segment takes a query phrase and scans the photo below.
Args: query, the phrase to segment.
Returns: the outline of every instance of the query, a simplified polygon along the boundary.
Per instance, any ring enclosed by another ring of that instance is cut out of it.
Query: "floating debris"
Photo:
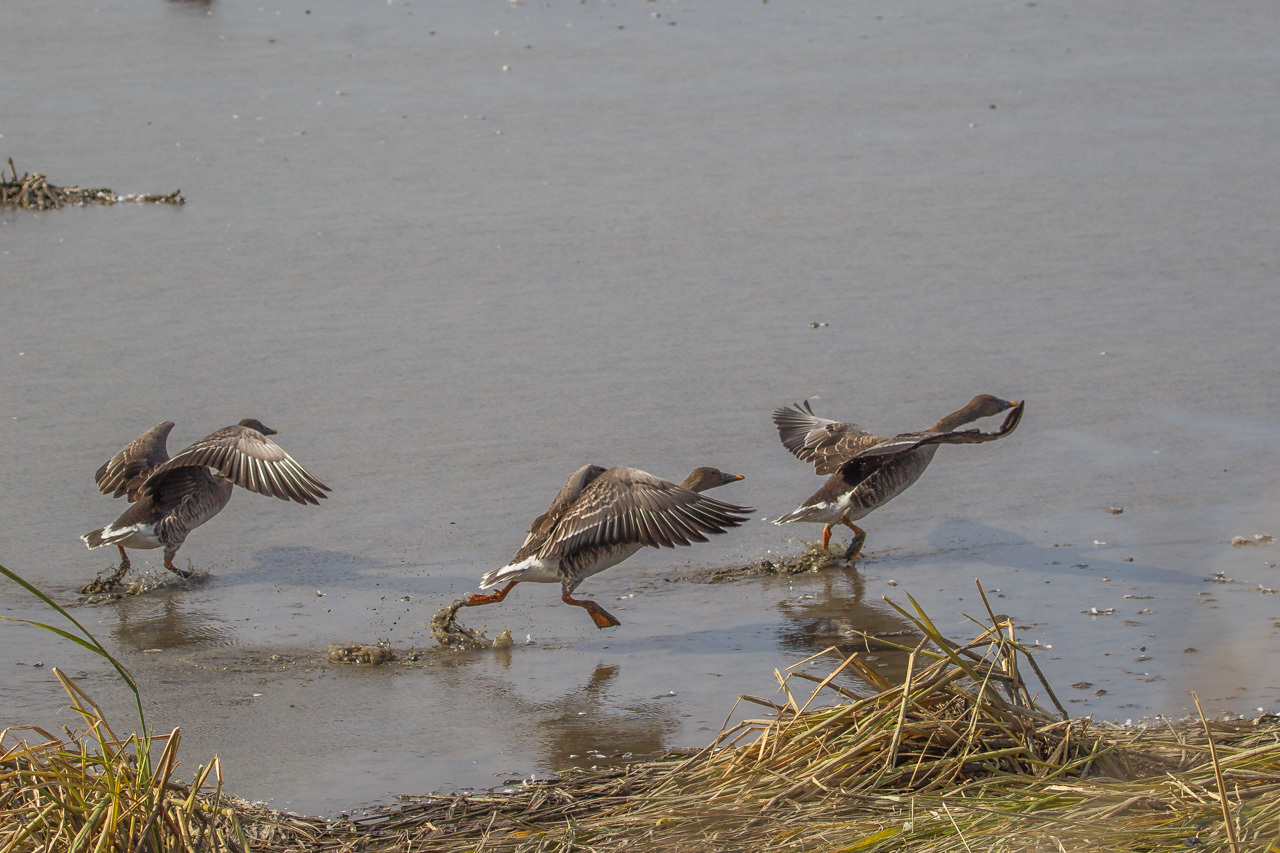
[[[1114,515],[1122,514],[1124,511],[1123,507],[1116,506],[1108,507],[1107,512]]]
[[[1252,539],[1242,536],[1235,536],[1230,540],[1230,544],[1234,547],[1254,546],[1266,544],[1272,542],[1274,538],[1271,534],[1255,534]]]
[[[186,201],[180,189],[168,194],[140,194],[118,195],[110,188],[61,187],[48,183],[45,174],[24,172],[19,178],[12,158],[7,159],[12,174],[7,177],[0,166],[0,206],[36,210],[58,209],[67,205],[82,206],[89,204],[113,205],[122,202],[183,205]]]
[[[437,611],[431,618],[427,626],[438,643],[449,648],[461,650],[474,650],[490,648],[510,648],[514,643],[509,629],[505,629],[496,639],[489,640],[484,631],[475,631],[464,626],[457,621],[457,612],[467,605],[468,598],[459,598]]]
[[[378,665],[390,662],[396,659],[388,641],[382,639],[373,645],[369,645],[349,640],[347,644],[335,643],[330,643],[328,647],[328,657],[331,662],[336,663],[367,665]]]

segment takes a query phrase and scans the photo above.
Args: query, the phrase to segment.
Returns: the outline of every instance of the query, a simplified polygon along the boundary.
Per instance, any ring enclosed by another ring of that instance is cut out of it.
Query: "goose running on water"
[[[267,436],[278,433],[251,417],[214,432],[170,458],[166,443],[174,422],[166,421],[141,435],[99,468],[94,477],[101,491],[114,497],[126,496],[131,505],[116,521],[80,537],[90,549],[116,544],[122,560],[113,576],[85,587],[85,591],[103,591],[116,585],[131,566],[125,548],[164,548],[164,568],[186,578],[192,574],[175,566],[172,560],[190,532],[213,517],[228,503],[235,485],[257,493],[299,503],[316,504],[330,489],[310,474]]]
[[[699,494],[703,491],[745,478],[710,467],[698,467],[679,485],[634,468],[585,465],[571,475],[546,512],[535,519],[524,542],[508,565],[482,575],[480,589],[489,589],[505,583],[496,593],[471,595],[469,607],[501,602],[519,582],[561,583],[563,602],[586,609],[598,629],[618,625],[619,621],[593,601],[574,599],[571,594],[583,580],[627,559],[643,547],[669,547],[707,541],[705,534],[721,533],[742,523],[754,509],[729,504]]]
[[[856,559],[867,535],[855,522],[889,501],[917,480],[933,458],[938,446],[945,443],[977,443],[1000,439],[1013,431],[1021,419],[1024,404],[985,394],[974,397],[965,407],[950,413],[922,432],[903,433],[888,439],[871,434],[852,423],[843,423],[815,416],[808,402],[777,408],[772,416],[783,445],[801,460],[813,463],[817,474],[831,474],[824,486],[797,508],[775,520],[775,525],[801,521],[823,523],[823,549],[828,548],[833,524],[844,524],[855,533],[844,558]],[[956,432],[957,427],[1009,410],[1000,428],[991,434],[973,430]]]

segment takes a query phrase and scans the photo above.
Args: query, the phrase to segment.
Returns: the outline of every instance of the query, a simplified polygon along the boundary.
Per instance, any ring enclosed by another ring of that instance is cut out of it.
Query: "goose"
[[[260,494],[301,503],[317,504],[330,489],[310,474],[269,437],[278,432],[249,417],[232,426],[219,429],[170,458],[166,442],[175,422],[165,421],[138,437],[99,468],[94,477],[101,492],[116,497],[126,496],[131,506],[112,523],[80,536],[90,550],[116,544],[122,560],[112,577],[92,583],[84,591],[103,591],[114,587],[131,567],[126,548],[149,549],[164,547],[164,567],[184,578],[193,574],[174,565],[172,560],[190,532],[216,515],[228,503],[235,485]]]
[[[919,478],[942,443],[981,443],[1005,437],[1020,423],[1025,401],[1015,402],[984,393],[921,432],[903,433],[888,439],[873,435],[852,423],[843,423],[816,416],[808,402],[776,408],[772,416],[782,444],[802,461],[813,463],[816,473],[831,475],[821,489],[792,511],[774,520],[775,525],[800,521],[824,523],[822,549],[828,548],[833,524],[845,524],[855,533],[844,558],[856,560],[866,539],[866,532],[854,522],[894,498]],[[972,429],[956,433],[957,427],[1006,411],[1010,411],[1000,428],[991,434]]]
[[[576,599],[571,595],[583,580],[622,562],[644,547],[669,547],[707,541],[705,534],[722,533],[741,524],[754,509],[726,503],[701,495],[702,491],[744,479],[741,475],[727,474],[713,467],[698,467],[679,485],[634,468],[584,465],[570,476],[545,513],[534,520],[524,542],[508,564],[482,575],[480,586],[482,590],[505,584],[498,592],[470,596],[468,607],[501,602],[519,582],[561,583],[563,603],[584,608],[599,629],[622,624],[594,601]]]

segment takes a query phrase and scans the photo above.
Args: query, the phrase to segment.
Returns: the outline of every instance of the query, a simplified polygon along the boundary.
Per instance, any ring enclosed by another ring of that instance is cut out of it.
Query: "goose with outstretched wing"
[[[172,560],[190,532],[219,513],[230,499],[234,486],[291,502],[317,504],[329,490],[268,437],[278,432],[251,418],[213,432],[170,458],[166,443],[174,422],[167,420],[140,436],[99,468],[95,476],[100,491],[114,497],[127,496],[131,506],[115,521],[80,537],[90,549],[116,544],[122,559],[115,573],[86,587],[87,591],[104,591],[116,586],[131,566],[125,548],[164,548],[164,567],[186,578],[192,574],[175,566]]]
[[[844,524],[855,533],[844,557],[855,560],[867,538],[865,530],[853,523],[901,493],[921,476],[941,444],[980,443],[1005,437],[1018,426],[1025,404],[985,394],[974,397],[965,407],[949,414],[924,431],[900,434],[887,439],[876,436],[855,425],[817,417],[807,402],[778,408],[772,416],[782,444],[801,460],[814,464],[816,474],[831,474],[822,488],[797,508],[775,520],[775,525],[803,521],[824,524],[822,547],[828,548],[833,524]],[[975,429],[957,432],[959,426],[1006,411],[1008,415],[998,430],[988,434]]]
[[[711,467],[698,467],[679,485],[634,468],[585,465],[571,475],[546,512],[535,519],[522,546],[506,566],[486,573],[481,580],[481,590],[503,585],[496,593],[472,595],[467,603],[470,607],[501,602],[519,582],[561,583],[563,602],[586,609],[597,628],[617,626],[619,621],[593,601],[575,599],[571,594],[583,580],[627,559],[643,547],[671,547],[707,541],[705,534],[716,534],[741,524],[754,509],[722,502],[699,494],[704,490],[744,479]]]

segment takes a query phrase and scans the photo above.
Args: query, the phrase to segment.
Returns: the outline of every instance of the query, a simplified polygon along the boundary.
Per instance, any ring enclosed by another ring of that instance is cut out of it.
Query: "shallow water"
[[[134,0],[74,9],[15,0],[0,31],[0,72],[7,84],[0,153],[56,183],[187,194],[187,206],[0,212],[0,366],[3,562],[65,602],[113,557],[76,539],[123,510],[93,490],[92,471],[143,429],[172,418],[174,448],[249,415],[280,430],[279,442],[335,492],[321,507],[297,507],[242,492],[179,553],[209,579],[72,611],[137,674],[154,727],[182,726],[187,769],[219,752],[233,792],[295,810],[330,813],[395,794],[489,786],[582,762],[709,743],[741,693],[771,696],[775,672],[859,631],[903,628],[881,597],[917,599],[944,629],[964,637],[982,610],[975,577],[1022,627],[1068,710],[1117,720],[1187,712],[1194,689],[1212,712],[1274,708],[1280,697],[1279,545],[1231,548],[1232,536],[1280,532],[1276,318],[1278,90],[1270,5],[959,4],[498,2],[237,4]],[[517,647],[370,670],[326,663],[327,643],[385,638],[399,649],[431,647],[424,621],[509,557],[569,472],[585,462],[633,465],[677,480],[702,463],[748,476],[716,496],[760,510],[749,526],[694,549],[644,553],[582,586],[624,623],[601,632],[550,587],[532,585],[463,620],[494,635],[510,625]],[[768,415],[775,406],[809,396],[818,412],[889,433],[924,426],[981,391],[1029,400],[1019,431],[998,444],[944,449],[912,490],[870,517],[861,572],[710,584],[669,580],[796,550],[820,528],[764,524],[806,498],[821,482],[779,446]],[[119,716],[130,704],[106,667],[35,629],[0,625],[0,724],[70,722],[49,665],[62,666]],[[47,618],[10,584],[0,588],[0,614]],[[135,566],[155,573],[158,554],[136,551]]]

